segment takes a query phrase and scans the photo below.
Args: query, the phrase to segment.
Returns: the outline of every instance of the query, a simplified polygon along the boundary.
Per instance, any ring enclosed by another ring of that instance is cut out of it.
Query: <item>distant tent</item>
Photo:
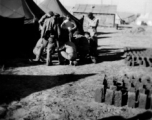
[[[117,13],[115,15],[115,24],[120,24],[121,19]]]
[[[136,21],[137,17],[138,16],[132,13],[122,12],[117,12],[116,15],[115,19],[116,23],[121,23],[119,24],[124,23],[130,24],[132,22]]]
[[[82,31],[83,31],[83,18],[80,20],[79,20],[75,17],[69,12],[65,9],[65,8],[61,3],[59,0],[43,0],[42,2],[38,3],[37,3],[40,8],[47,13],[47,12],[52,11],[56,13],[58,13],[62,16],[66,16],[69,15],[70,16],[72,20],[74,20],[77,25],[79,30]]]
[[[145,24],[149,26],[152,26],[152,14],[148,13],[144,14],[141,14],[136,21],[136,24],[139,25]]]
[[[0,48],[0,52],[1,58],[11,58],[19,55],[20,54],[24,55],[23,51],[28,51],[32,45],[32,41],[29,40],[33,39],[37,36],[36,33],[36,31],[38,31],[36,27],[35,20],[38,20],[44,13],[35,3],[33,0],[0,0],[0,27],[1,33]],[[25,23],[28,23],[26,26]]]

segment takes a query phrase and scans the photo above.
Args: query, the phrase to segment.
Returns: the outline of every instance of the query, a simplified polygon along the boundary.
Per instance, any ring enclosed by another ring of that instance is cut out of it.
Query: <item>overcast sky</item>
[[[65,6],[75,6],[75,4],[99,4],[103,3],[104,4],[108,4],[117,5],[117,10],[120,11],[127,12],[142,13],[146,12],[150,10],[151,10],[152,13],[152,0],[60,0],[61,3]],[[40,2],[44,0],[34,0]]]

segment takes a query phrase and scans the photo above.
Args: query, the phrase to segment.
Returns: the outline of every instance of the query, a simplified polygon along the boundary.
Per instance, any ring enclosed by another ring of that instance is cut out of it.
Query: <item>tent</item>
[[[23,18],[23,17],[27,19],[40,19],[40,17],[45,13],[35,4],[36,3],[32,1],[34,0],[0,0],[0,16],[8,18]]]
[[[33,0],[0,0],[0,25],[1,33],[0,48],[0,52],[1,58],[10,58],[22,55],[26,52],[30,51],[32,49],[31,47],[33,46],[32,43],[36,37],[38,32],[37,31],[37,26],[35,23],[35,21],[39,19],[44,13],[35,3]],[[26,22],[26,26],[25,24]]]
[[[43,0],[42,2],[38,3],[37,3],[40,8],[47,13],[47,12],[52,11],[56,13],[58,13],[62,16],[64,16],[69,15],[74,22],[75,20],[76,25],[77,23],[78,28],[82,33],[83,31],[83,18],[81,19],[80,20],[75,17],[65,9],[65,8],[61,3],[59,0]]]
[[[136,21],[137,17],[137,15],[133,13],[123,12],[117,12],[116,15],[115,20],[116,24],[120,24],[124,23],[129,24],[135,21]]]
[[[144,23],[149,26],[152,26],[152,13],[147,13],[145,14],[141,14],[136,21],[137,26],[138,25],[142,25],[142,23]]]

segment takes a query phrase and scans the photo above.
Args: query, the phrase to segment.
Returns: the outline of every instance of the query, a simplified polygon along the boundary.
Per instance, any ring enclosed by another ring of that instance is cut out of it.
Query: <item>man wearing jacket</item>
[[[42,53],[44,49],[45,48],[46,48],[47,54],[46,61],[46,65],[48,66],[52,65],[52,54],[54,50],[56,45],[57,45],[58,48],[59,46],[58,47],[59,43],[59,38],[61,33],[60,32],[60,28],[58,20],[59,18],[59,14],[55,14],[55,15],[51,17],[46,19],[43,26],[41,37],[41,41],[40,44],[41,42],[40,48],[36,56],[36,57],[35,61],[39,61]]]

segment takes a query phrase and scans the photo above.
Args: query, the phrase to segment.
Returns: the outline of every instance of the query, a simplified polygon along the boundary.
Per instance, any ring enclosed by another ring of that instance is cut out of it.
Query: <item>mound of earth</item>
[[[126,106],[122,107],[117,107],[100,103],[95,102],[94,96],[95,94],[95,90],[101,87],[105,73],[109,79],[115,76],[120,76],[126,73],[129,75],[133,74],[136,75],[150,75],[150,69],[138,67],[133,68],[126,66],[123,60],[112,62],[105,62],[101,63],[75,67],[73,66],[53,66],[57,69],[52,69],[53,67],[37,66],[18,68],[11,70],[13,75],[18,74],[17,76],[28,74],[42,75],[47,74],[64,74],[60,78],[56,79],[50,76],[50,78],[46,79],[41,82],[37,80],[37,83],[29,79],[28,85],[20,87],[18,86],[21,85],[21,80],[19,83],[15,82],[10,85],[19,87],[17,92],[19,94],[24,94],[29,91],[35,91],[34,88],[36,87],[44,89],[37,92],[28,92],[32,93],[26,97],[22,98],[18,101],[11,102],[6,108],[7,108],[6,116],[2,119],[11,120],[79,120],[85,120],[110,119],[109,117],[117,119],[122,119],[137,118],[140,116],[151,115],[151,113],[144,109],[130,108]],[[63,80],[71,81],[71,82],[63,84],[59,86],[57,84]],[[77,77],[83,74],[92,74],[90,75],[83,77]],[[52,88],[48,88],[52,84],[56,84],[56,86]],[[10,79],[15,81],[15,78],[10,77]],[[16,77],[16,79],[21,79],[21,77]],[[50,73],[45,72],[49,71]],[[27,87],[31,86],[31,88]],[[73,80],[76,79],[78,80]],[[15,92],[14,95],[15,97]]]
[[[148,47],[152,45],[151,38],[152,38],[151,34],[142,36],[129,36],[124,34],[116,33],[120,31],[114,31],[110,28],[108,29],[101,29],[101,34],[98,36],[101,37],[98,43],[101,47],[100,52],[101,52],[100,61],[96,64],[86,64],[78,66],[66,66],[56,65],[48,67],[43,65],[30,65],[24,66],[22,63],[14,68],[9,68],[8,70],[0,69],[0,97],[0,104],[4,103],[0,108],[0,120],[98,120],[109,120],[113,119],[122,120],[146,120],[152,118],[151,110],[140,109],[134,108],[129,108],[128,106],[120,107],[113,106],[95,102],[95,91],[101,88],[105,74],[107,75],[109,80],[115,76],[120,77],[125,74],[129,75],[142,76],[140,75],[152,77],[152,68],[148,68],[140,66],[133,67],[127,66],[122,58],[119,58],[115,51],[120,50],[117,48],[129,47],[127,46],[140,47]],[[5,104],[6,99],[7,103]],[[101,55],[105,54],[104,56]]]

